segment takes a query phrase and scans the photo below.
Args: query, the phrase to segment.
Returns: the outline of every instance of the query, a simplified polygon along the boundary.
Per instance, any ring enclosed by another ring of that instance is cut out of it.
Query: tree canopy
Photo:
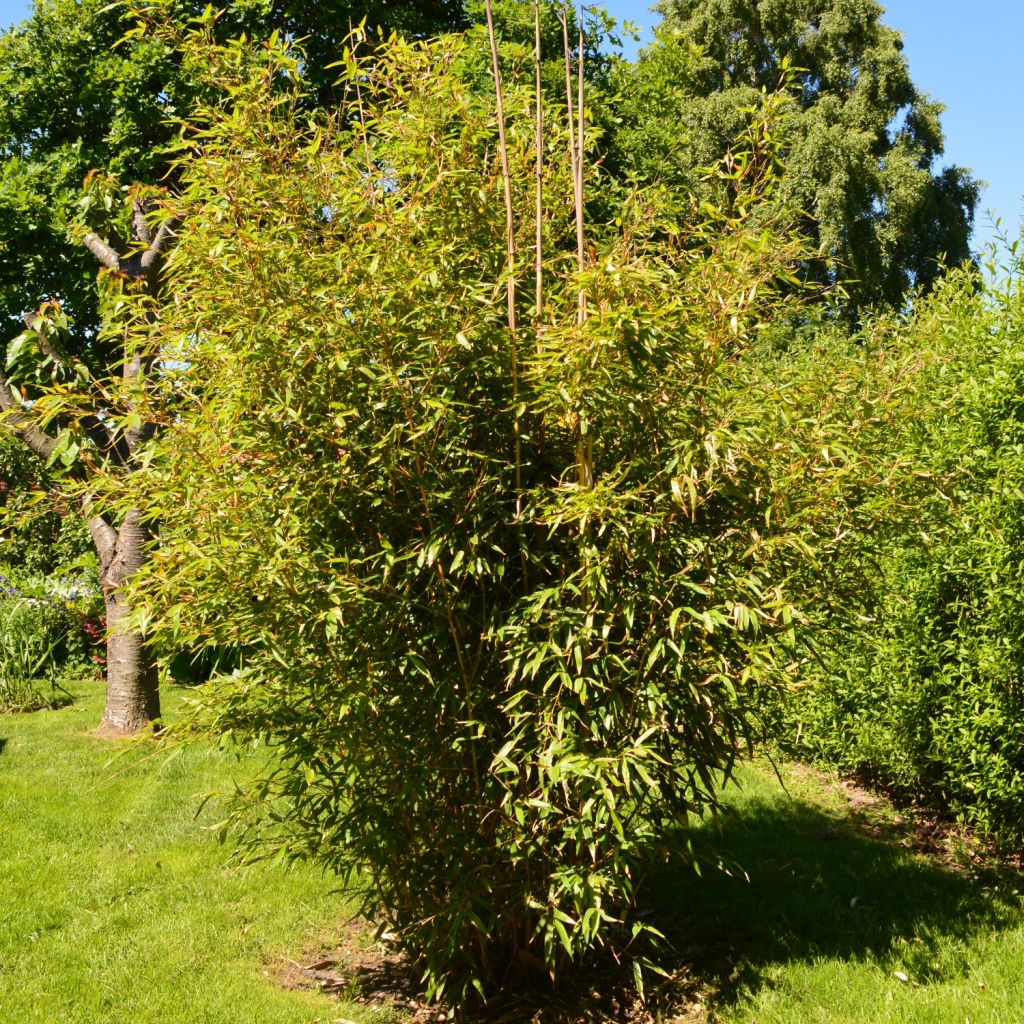
[[[95,259],[67,237],[79,213],[83,181],[90,172],[112,177],[124,186],[166,184],[171,161],[166,149],[176,130],[174,121],[196,98],[199,81],[188,72],[166,36],[135,33],[139,16],[130,5],[94,0],[36,0],[29,17],[0,38],[0,320],[7,340],[22,329],[21,317],[50,297],[60,299],[73,340],[83,351],[100,326],[95,285]],[[340,58],[344,39],[365,17],[368,25],[418,34],[457,28],[465,23],[460,4],[455,1],[383,3],[366,0],[310,4],[236,1],[227,3],[216,21],[218,39],[229,39],[243,32],[252,39],[263,40],[276,31],[304,40],[307,56],[306,86],[311,103],[326,102],[337,73],[327,66]],[[181,25],[204,14],[205,3],[176,0],[163,9]]]
[[[806,232],[837,263],[830,279],[844,280],[854,309],[876,302],[900,305],[910,286],[930,287],[941,271],[940,260],[954,266],[969,257],[969,238],[980,186],[963,167],[941,167],[944,141],[940,121],[943,105],[921,93],[914,85],[899,33],[882,23],[883,9],[875,0],[664,0],[657,41],[643,52],[635,67],[626,67],[618,84],[630,109],[617,135],[617,161],[645,177],[656,176],[671,184],[701,190],[699,167],[714,164],[740,131],[761,90],[774,90],[782,80],[786,61],[795,71],[790,88],[798,109],[782,185],[784,201],[807,212]]]

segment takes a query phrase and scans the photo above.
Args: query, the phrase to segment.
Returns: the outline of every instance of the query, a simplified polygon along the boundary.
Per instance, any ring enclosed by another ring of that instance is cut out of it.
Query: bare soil
[[[266,973],[283,988],[315,990],[337,997],[340,1002],[356,1003],[368,1011],[390,1011],[407,1024],[445,1024],[456,1017],[450,1007],[436,1003],[428,1005],[422,1000],[422,987],[408,960],[387,942],[376,938],[371,927],[357,921],[343,922],[331,943],[312,946],[296,958],[283,957],[267,965]],[[459,1018],[466,1024],[655,1024],[693,1024],[709,1020],[694,981],[684,975],[662,980],[649,995],[646,1003],[638,997],[630,971],[608,963],[605,968],[562,986],[556,994],[542,986],[526,987],[495,1000],[476,1016]]]

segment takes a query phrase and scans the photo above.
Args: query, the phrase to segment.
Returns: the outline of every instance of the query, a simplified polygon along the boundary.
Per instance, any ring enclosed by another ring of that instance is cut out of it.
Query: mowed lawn
[[[99,685],[83,685],[79,701],[62,711],[0,717],[0,1024],[290,1024],[395,1021],[402,1015],[275,985],[275,965],[330,945],[346,909],[329,879],[308,868],[267,864],[241,871],[210,829],[217,816],[214,804],[196,818],[203,794],[230,789],[253,765],[202,741],[171,754],[149,742],[139,747],[99,739],[90,732],[99,720],[102,695]],[[766,764],[744,767],[730,799],[735,812],[718,825],[704,824],[685,836],[710,860],[717,856],[735,865],[729,875],[707,868],[701,878],[681,864],[668,866],[645,890],[646,909],[674,942],[673,965],[685,974],[686,999],[666,1014],[667,1020],[729,1024],[811,1024],[895,1022],[922,1024],[1020,1024],[1024,1019],[1024,882],[1018,873],[983,870],[968,861],[958,870],[919,852],[912,833],[884,803],[852,806],[843,791],[800,767],[783,768],[787,793]],[[182,692],[171,688],[163,697],[172,717]],[[595,976],[588,990],[599,991],[604,979]]]
[[[1005,866],[978,864],[964,840],[927,840],[885,802],[855,789],[846,789],[799,765],[780,765],[785,791],[766,761],[740,771],[741,789],[729,798],[735,812],[717,826],[708,823],[690,833],[694,846],[736,864],[731,875],[707,869],[700,880],[672,867],[650,887],[651,899],[677,943],[677,962],[692,973],[701,1010],[684,1019],[731,1024],[1021,1024],[1024,1020],[1024,877]]]
[[[81,683],[82,698],[65,710],[0,718],[0,1023],[39,1021],[49,1024],[295,1024],[336,1019],[346,1007],[314,993],[282,991],[262,972],[283,956],[295,955],[338,920],[344,910],[328,879],[311,870],[268,865],[239,870],[208,827],[216,818],[212,808],[195,819],[204,792],[230,787],[232,775],[244,774],[246,765],[211,744],[198,743],[170,757],[150,743],[110,762],[127,745],[91,736],[101,713],[101,687]],[[172,713],[181,696],[172,689],[163,698]]]

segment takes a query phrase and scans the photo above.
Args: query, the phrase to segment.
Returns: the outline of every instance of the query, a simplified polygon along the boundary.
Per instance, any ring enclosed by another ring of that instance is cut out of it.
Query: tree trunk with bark
[[[145,561],[150,536],[138,510],[130,510],[118,525],[105,516],[92,515],[88,496],[80,501],[100,562],[100,581],[105,603],[107,627],[107,689],[105,710],[99,728],[106,735],[131,735],[159,719],[160,707],[157,670],[153,653],[138,630],[131,625],[131,610],[126,586]],[[115,239],[116,248],[90,231],[82,241],[105,269],[144,293],[156,297],[163,257],[173,235],[173,220],[164,220],[155,231],[150,223],[151,207],[147,201],[132,199],[131,237],[126,243]],[[120,429],[105,404],[109,396],[104,387],[96,387],[95,410],[79,417],[79,426],[91,442],[90,452],[109,470],[128,474],[136,467],[140,447],[153,436],[153,425],[146,423]],[[0,406],[5,422],[38,457],[51,462],[59,452],[59,439],[36,420],[32,409],[6,377],[0,365]],[[156,352],[125,351],[120,370],[127,394],[144,392],[156,361]],[[79,463],[69,471],[88,492],[88,470]],[[129,398],[121,412],[133,412],[136,404]],[[121,257],[118,248],[130,254]]]
[[[131,511],[118,530],[102,519],[90,520],[90,527],[101,565],[100,581],[105,603],[107,630],[106,702],[99,730],[103,733],[115,735],[133,734],[159,718],[160,708],[157,667],[152,652],[137,629],[130,625],[131,609],[124,586],[145,561],[148,532],[140,525],[138,512]]]

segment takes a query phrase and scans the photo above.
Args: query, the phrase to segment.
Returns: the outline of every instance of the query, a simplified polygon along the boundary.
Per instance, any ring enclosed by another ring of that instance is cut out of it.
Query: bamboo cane
[[[485,0],[487,24],[492,60],[492,69],[495,85],[499,145],[506,211],[507,309],[512,374],[515,468],[516,516],[521,514],[522,486],[522,468],[517,347],[516,293],[515,264],[516,260],[515,226],[504,112],[503,92],[491,4],[491,0]]]
[[[535,71],[535,174],[536,178],[535,197],[535,329],[538,349],[540,345],[541,328],[543,317],[543,181],[544,165],[543,142],[543,116],[542,97],[540,0],[534,0],[535,38],[535,51],[534,55]]]
[[[584,156],[585,134],[584,107],[584,8],[581,1],[579,9],[577,81],[578,92],[577,107],[578,126],[577,133],[576,192],[577,196],[576,213],[578,270],[581,274],[585,268],[584,195]],[[582,468],[581,479],[584,487],[593,487],[593,431],[588,431],[582,455]],[[578,321],[581,327],[587,321],[587,303],[585,290],[581,283],[578,295]]]
[[[583,54],[584,36],[581,23],[579,33],[579,66],[577,80],[577,100],[574,104],[571,59],[568,35],[568,6],[563,2],[561,22],[562,26],[571,165],[573,174],[577,253],[577,271],[581,276],[585,268],[585,253],[583,175],[583,99]],[[577,478],[580,486],[586,488],[593,487],[592,452],[592,442],[588,437],[585,442],[582,432],[582,417],[577,412],[576,421]],[[586,320],[586,294],[581,279],[577,297],[577,324],[581,329]],[[574,124],[578,120],[578,132]]]

